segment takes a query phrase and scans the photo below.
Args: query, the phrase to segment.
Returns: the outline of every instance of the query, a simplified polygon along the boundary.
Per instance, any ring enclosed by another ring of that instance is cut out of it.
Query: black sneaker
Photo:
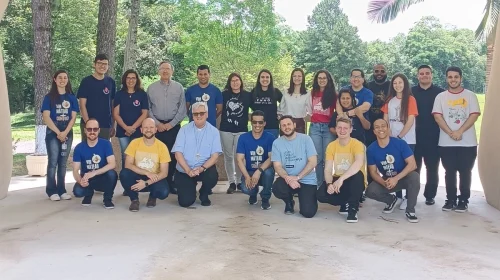
[[[231,183],[228,188],[226,193],[229,194],[233,194],[236,190],[236,185],[235,183]]]
[[[443,211],[450,211],[455,209],[457,205],[456,206],[456,201],[448,200],[446,200],[445,204],[442,208]]]
[[[104,200],[103,203],[104,208],[107,209],[114,209],[115,207],[111,200]]]
[[[459,201],[458,205],[455,207],[454,211],[460,213],[464,213],[468,211],[468,203],[464,201]]]
[[[248,202],[250,205],[254,205],[257,204],[257,196],[250,196]]]
[[[431,206],[429,205],[434,205],[435,204],[435,200],[432,198],[428,199],[426,199],[425,204]]]
[[[412,223],[418,223],[419,221],[416,215],[415,214],[415,213],[406,212],[406,216],[409,222]]]
[[[201,205],[204,206],[211,206],[211,202],[209,198],[207,197],[209,196],[207,196],[203,198],[200,196]]]
[[[241,183],[239,183],[238,185],[237,183],[236,189],[239,191],[243,190],[242,189]]]
[[[339,214],[346,215],[348,214],[348,204],[346,203],[347,204],[340,205]]]
[[[295,203],[293,199],[291,200],[290,201],[285,203],[285,208],[284,212],[286,215],[290,215],[294,214],[294,207]]]
[[[91,205],[92,200],[92,196],[85,196],[83,200],[82,201],[81,205],[87,207]]]
[[[261,204],[261,209],[263,210],[267,210],[271,209],[271,206],[269,202],[269,199],[262,199]]]
[[[348,223],[356,223],[358,222],[357,211],[353,210],[349,210],[348,215],[346,221]]]
[[[389,214],[392,213],[398,200],[397,196],[393,195],[393,200],[390,204],[386,204],[388,205],[383,209],[383,213]]]

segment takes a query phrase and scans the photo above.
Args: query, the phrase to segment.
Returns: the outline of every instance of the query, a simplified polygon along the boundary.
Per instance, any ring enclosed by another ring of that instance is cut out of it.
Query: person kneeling
[[[349,223],[356,223],[358,220],[357,214],[359,207],[359,202],[365,187],[365,176],[363,172],[365,168],[364,164],[365,160],[365,145],[358,140],[350,137],[352,130],[352,123],[350,119],[341,117],[337,120],[335,129],[338,138],[327,146],[325,157],[325,180],[318,190],[317,195],[318,201],[322,203],[327,203],[335,206],[340,205],[340,214],[348,214],[346,221]],[[334,174],[332,176],[332,170],[334,170]]]
[[[135,212],[139,211],[139,205],[138,192],[150,192],[146,207],[151,208],[156,207],[156,199],[164,200],[168,197],[169,191],[169,187],[166,178],[168,174],[168,166],[171,159],[167,146],[155,137],[156,127],[154,120],[149,117],[142,122],[141,130],[143,137],[131,141],[125,152],[126,158],[125,167],[120,174],[120,178],[123,188],[131,200],[130,211]]]
[[[115,159],[110,141],[102,138],[97,138],[100,130],[98,121],[94,119],[89,119],[85,124],[85,130],[86,140],[80,143],[75,147],[73,155],[73,176],[76,181],[73,190],[75,197],[84,197],[82,201],[82,206],[90,206],[92,199],[95,190],[104,192],[103,197],[103,206],[107,209],[113,209],[114,207],[112,200],[118,177],[115,168]]]

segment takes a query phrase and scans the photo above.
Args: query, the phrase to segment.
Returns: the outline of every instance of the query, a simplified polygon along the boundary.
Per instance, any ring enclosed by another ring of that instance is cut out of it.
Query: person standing
[[[373,126],[373,122],[378,119],[383,118],[383,113],[381,110],[386,101],[387,97],[389,93],[390,83],[387,79],[387,71],[385,65],[381,63],[374,65],[373,72],[373,80],[367,84],[367,88],[373,92],[373,102],[370,108],[368,116],[371,121],[371,127]],[[367,146],[376,141],[376,137],[371,128],[366,131],[366,141],[365,143]]]
[[[306,90],[305,83],[305,76],[304,72],[301,68],[297,68],[292,71],[290,79],[290,83],[289,87],[287,91],[288,94],[284,94],[278,108],[278,117],[285,115],[290,115],[294,118],[296,125],[296,132],[306,134],[306,124],[305,119],[308,114],[310,114],[311,104],[312,101],[310,93]]]
[[[254,111],[259,110],[264,112],[266,120],[266,126],[264,131],[273,134],[277,139],[279,135],[278,108],[278,102],[281,102],[283,95],[279,89],[275,88],[272,75],[269,70],[264,69],[259,72],[257,79],[256,85],[252,91],[252,104],[251,109]]]
[[[433,112],[434,117],[440,128],[439,145],[439,149],[442,162],[445,172],[445,177],[447,197],[446,203],[442,208],[443,211],[449,211],[454,210],[460,213],[467,212],[470,195],[472,171],[477,155],[477,140],[476,131],[474,125],[478,118],[481,112],[476,94],[462,87],[462,70],[458,67],[451,66],[446,71],[446,75],[448,86],[448,90],[441,93],[437,96],[434,103]],[[457,198],[457,180],[456,176],[457,170],[460,176],[459,184],[460,194]]]
[[[68,73],[63,70],[59,70],[54,75],[49,93],[44,97],[41,108],[42,115],[44,123],[47,125],[45,141],[47,150],[48,160],[46,182],[46,193],[52,201],[67,200],[71,199],[71,195],[67,194],[65,187],[65,179],[67,162],[72,145],[73,137],[73,126],[76,120],[76,116],[79,111],[78,101],[74,95],[69,78]]]
[[[186,108],[190,113],[190,106],[197,102],[206,102],[208,106],[208,118],[207,120],[212,126],[217,127],[216,122],[217,117],[221,115],[222,111],[222,107],[223,101],[222,94],[219,88],[214,85],[210,83],[210,69],[208,65],[200,65],[197,69],[197,74],[198,84],[193,85],[187,89],[185,95],[186,104]],[[193,121],[193,117],[192,114],[189,114],[190,121]]]
[[[170,61],[164,61],[160,63],[158,70],[160,80],[155,82],[148,87],[147,92],[149,103],[149,117],[154,120],[157,128],[156,138],[166,145],[171,154],[170,155],[171,161],[169,165],[167,180],[171,194],[177,193],[173,178],[175,172],[176,160],[172,150],[178,134],[181,127],[181,123],[186,116],[186,101],[183,86],[178,82],[173,80],[172,76],[174,72],[174,68]]]
[[[417,167],[417,172],[420,174],[422,166],[422,160],[425,164],[426,172],[426,181],[424,194],[426,205],[434,205],[439,181],[439,170],[440,160],[438,147],[440,130],[438,125],[432,114],[435,99],[439,93],[446,91],[432,83],[433,78],[432,69],[429,65],[421,65],[418,69],[418,73],[417,78],[419,82],[416,86],[412,87],[412,92],[416,100],[417,106],[419,113],[416,119],[416,137],[415,156]]]
[[[115,123],[112,115],[113,101],[115,97],[116,87],[115,82],[111,77],[106,76],[109,66],[109,62],[108,57],[104,54],[98,54],[94,60],[94,73],[91,75],[86,77],[81,81],[77,96],[79,100],[81,118],[80,127],[82,132],[85,128],[85,123],[91,118],[96,119],[100,125],[100,130],[99,138],[108,139],[115,136]],[[86,139],[86,134],[81,132],[83,143]]]
[[[237,189],[241,190],[241,182],[242,174],[236,162],[236,150],[239,138],[243,133],[248,132],[248,115],[252,100],[251,94],[244,90],[243,82],[240,75],[236,73],[231,73],[228,78],[223,94],[223,106],[220,127],[220,133],[221,141],[224,157],[225,168],[229,184],[226,194],[233,194]]]

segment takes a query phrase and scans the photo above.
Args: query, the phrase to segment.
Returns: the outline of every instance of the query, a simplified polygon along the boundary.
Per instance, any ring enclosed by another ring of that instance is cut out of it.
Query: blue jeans
[[[316,169],[317,183],[319,187],[324,180],[324,171],[325,157],[326,149],[329,143],[335,140],[335,136],[329,131],[328,123],[311,123],[309,129],[309,134],[314,144],[317,154],[317,164]]]
[[[125,153],[126,149],[132,140],[133,140],[139,137],[131,137],[128,136],[124,137],[120,137],[118,138],[121,151],[122,155],[122,169],[126,168],[125,167],[125,157],[126,159]]]
[[[95,190],[103,192],[103,199],[111,201],[113,196],[115,187],[116,187],[118,176],[116,170],[110,170],[105,173],[98,175],[94,177],[89,180],[89,184],[87,187],[83,187],[78,183],[75,184],[73,190],[75,197],[84,197],[88,196],[92,197]]]
[[[264,129],[264,132],[267,132],[272,134],[275,138],[276,140],[279,136],[279,129]]]
[[[120,173],[120,179],[122,186],[127,193],[131,201],[138,200],[138,192],[131,190],[131,187],[137,183],[137,180],[142,180],[147,181],[149,177],[137,174],[133,171],[125,168]],[[169,188],[168,183],[166,178],[165,178],[141,190],[140,192],[150,192],[150,198],[156,198],[162,200],[167,199],[169,192]]]
[[[57,138],[57,134],[51,130],[47,129],[45,140],[47,150],[48,160],[46,182],[46,192],[49,197],[54,194],[62,195],[62,194],[66,193],[65,184],[65,179],[67,164],[68,157],[71,150],[73,137],[73,130],[70,131],[67,136],[68,140],[66,142],[67,147],[65,156],[61,156],[62,148],[62,142]],[[57,169],[57,181],[56,178],[56,167]]]
[[[262,199],[269,199],[271,198],[272,190],[272,185],[274,181],[274,177],[275,173],[274,169],[272,167],[268,167],[261,175],[258,184],[252,189],[247,188],[246,185],[245,179],[246,178],[242,177],[241,182],[241,187],[242,187],[241,191],[246,194],[252,196],[257,196],[259,189],[259,185],[263,185],[263,189],[260,194]],[[251,171],[249,172],[248,172],[251,177],[255,171]]]

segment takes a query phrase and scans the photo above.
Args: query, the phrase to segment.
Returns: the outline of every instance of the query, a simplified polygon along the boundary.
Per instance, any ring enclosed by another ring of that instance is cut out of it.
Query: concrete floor
[[[416,209],[421,223],[411,224],[406,221],[403,211],[398,210],[388,215],[381,213],[383,204],[368,200],[359,213],[358,224],[347,224],[344,217],[337,214],[338,207],[321,205],[315,218],[306,219],[297,214],[289,216],[283,214],[283,203],[273,198],[271,211],[262,211],[259,206],[248,206],[247,197],[241,193],[225,195],[226,184],[219,185],[211,197],[214,206],[203,207],[197,202],[190,210],[177,207],[175,194],[152,209],[142,206],[139,213],[128,212],[129,200],[121,195],[121,187],[116,189],[115,210],[105,210],[101,203],[102,195],[96,193],[92,207],[80,207],[80,199],[57,202],[48,201],[44,192],[44,178],[17,177],[13,179],[8,197],[0,202],[0,280],[21,279],[72,279],[266,279],[500,279],[500,212],[486,204],[482,191],[473,191],[469,212],[464,214],[442,212],[441,207],[444,201],[444,188],[440,187],[436,206],[426,206],[421,197]],[[71,191],[71,180],[68,175],[67,189]],[[146,202],[146,195],[142,195],[142,203]]]

